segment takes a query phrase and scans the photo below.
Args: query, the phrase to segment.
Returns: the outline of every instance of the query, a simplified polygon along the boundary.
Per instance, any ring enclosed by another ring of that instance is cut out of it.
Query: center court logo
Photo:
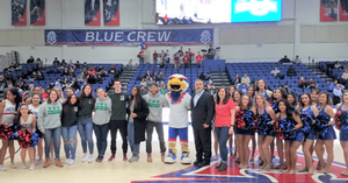
[[[201,34],[201,40],[200,38],[201,42],[203,42],[205,44],[209,43],[211,40],[211,36],[212,36],[210,32],[208,30],[204,30]]]
[[[266,15],[271,12],[277,12],[277,2],[270,0],[265,0],[261,1],[255,0],[248,0],[250,1],[244,0],[240,0],[235,3],[235,10],[234,8],[235,13],[238,13],[249,12],[253,15],[258,16],[262,16]]]
[[[50,43],[52,45],[57,42],[57,36],[55,32],[53,31],[51,31],[47,33],[46,38],[46,42]]]

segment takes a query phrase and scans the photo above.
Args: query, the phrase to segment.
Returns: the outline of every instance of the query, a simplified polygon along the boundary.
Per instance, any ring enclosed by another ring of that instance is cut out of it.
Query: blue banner
[[[178,29],[164,30],[159,30],[45,30],[45,45],[49,46],[58,45],[138,45],[141,43],[145,43],[150,46],[151,45],[191,45],[212,44],[213,40],[213,29]]]

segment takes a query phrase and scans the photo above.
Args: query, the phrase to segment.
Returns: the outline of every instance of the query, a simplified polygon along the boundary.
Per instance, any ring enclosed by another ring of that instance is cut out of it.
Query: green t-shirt
[[[120,93],[114,93],[109,96],[110,100],[111,98],[112,106],[112,110],[110,120],[126,120],[126,109],[129,103],[129,98],[128,94],[122,92]]]

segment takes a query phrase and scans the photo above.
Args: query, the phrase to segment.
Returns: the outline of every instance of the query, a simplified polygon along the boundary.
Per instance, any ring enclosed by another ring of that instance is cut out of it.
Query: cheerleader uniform
[[[264,91],[264,94],[263,94],[267,101],[269,102],[270,101],[270,97],[268,95],[267,91]],[[257,94],[260,94],[258,91]]]
[[[333,125],[331,125],[327,127],[327,133],[323,136],[319,134],[319,135],[318,139],[321,140],[334,140],[336,139],[336,135],[334,129],[333,130]],[[321,111],[318,113],[321,115],[325,115],[329,117],[330,118],[328,114],[325,113],[325,110],[326,104]],[[319,109],[319,106],[316,107]]]
[[[271,106],[275,113],[276,113],[280,112],[278,108],[278,102],[276,102],[272,105]]]
[[[2,124],[7,125],[10,127],[12,127],[14,125],[14,121],[16,113],[16,108],[14,103],[13,105],[10,101],[6,99],[6,103],[4,109],[3,108],[3,113],[1,119],[2,117]]]
[[[258,109],[256,109],[257,114],[259,117],[259,121],[258,123],[262,126],[266,126],[268,124],[260,124],[261,122],[260,120],[263,119],[265,119],[272,120],[270,116],[267,112],[265,106],[263,112],[261,115],[260,115],[258,111]],[[274,132],[273,127],[269,127],[269,130],[266,131],[266,134],[260,134],[260,131],[259,134],[261,135],[265,135],[275,137],[276,135],[275,130]]]
[[[36,109],[31,103],[28,107],[28,108],[33,114],[33,116],[34,114],[37,118],[39,110],[40,106],[39,105]]]
[[[244,128],[239,128],[236,126],[234,126],[234,133],[237,135],[252,135],[252,136],[254,135],[254,131],[249,129],[250,130],[242,129]],[[236,121],[238,120],[242,120],[244,121],[243,117],[245,116],[243,115],[242,119],[237,119],[236,117]]]
[[[310,131],[311,132],[304,134],[304,138],[309,140],[313,140],[314,142],[315,132],[312,127]],[[303,110],[303,107],[300,111],[300,113],[304,113],[308,115],[310,115],[314,120],[314,115],[311,109],[311,106],[310,106],[305,110]]]
[[[299,129],[295,130],[296,132],[296,137],[294,138],[286,138],[283,140],[288,141],[294,141],[302,143],[303,139],[304,139],[304,135],[303,131],[302,131]],[[296,124],[297,123],[293,120],[289,121],[293,124],[294,127]],[[281,117],[281,113],[279,116],[280,121],[282,119]]]
[[[348,141],[348,131],[344,130],[341,129],[340,132],[340,141],[344,141],[344,142]],[[342,111],[342,105],[344,104],[342,104],[339,108],[338,111],[341,111],[343,112],[341,113],[348,112],[348,108],[346,111]],[[348,119],[344,119],[344,120],[348,120]]]
[[[32,114],[29,114],[27,121],[24,121],[22,117],[21,117],[20,121],[21,129],[23,130],[27,130],[32,131],[33,129],[32,118]]]

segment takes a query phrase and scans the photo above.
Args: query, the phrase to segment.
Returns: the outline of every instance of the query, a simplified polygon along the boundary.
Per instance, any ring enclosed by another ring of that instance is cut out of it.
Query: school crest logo
[[[53,31],[51,31],[47,33],[46,38],[46,42],[47,42],[52,45],[57,42],[57,36],[55,32]]]
[[[205,44],[209,43],[210,41],[211,43],[211,36],[212,36],[210,32],[208,30],[204,30],[201,34],[201,38],[200,41]]]

